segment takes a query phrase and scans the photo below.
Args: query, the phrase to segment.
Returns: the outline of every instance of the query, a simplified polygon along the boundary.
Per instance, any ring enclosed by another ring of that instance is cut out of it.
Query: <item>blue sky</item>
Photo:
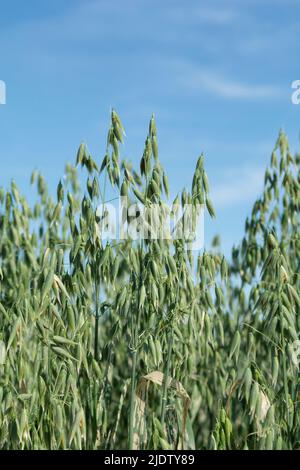
[[[206,216],[206,241],[220,232],[225,252],[242,237],[245,218],[262,187],[264,172],[280,127],[287,131],[293,151],[299,148],[300,107],[291,103],[291,82],[300,78],[298,40],[300,33],[300,2],[295,0],[212,0],[208,1],[148,0],[9,0],[0,0],[0,79],[6,82],[8,103],[0,106],[0,186],[7,186],[13,177],[24,193],[29,192],[29,177],[32,169],[37,168],[44,173],[53,189],[62,175],[66,161],[74,161],[78,146],[84,139],[97,162],[103,159],[110,107],[116,108],[126,129],[127,136],[122,154],[137,164],[140,159],[151,113],[155,113],[158,129],[160,158],[170,177],[172,193],[190,184],[197,157],[204,151],[214,201],[217,211],[217,220],[210,222]]]

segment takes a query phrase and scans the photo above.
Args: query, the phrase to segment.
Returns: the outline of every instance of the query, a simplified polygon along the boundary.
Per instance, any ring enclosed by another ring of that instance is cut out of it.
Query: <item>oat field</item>
[[[56,195],[50,194],[44,176],[34,171],[30,181],[36,188],[36,200],[29,204],[19,191],[14,181],[8,189],[0,189],[0,449],[298,449],[300,444],[299,370],[300,344],[298,331],[300,326],[299,268],[300,260],[299,208],[300,200],[300,156],[292,155],[285,134],[280,132],[265,173],[264,188],[245,221],[245,232],[239,246],[233,247],[231,259],[225,259],[217,238],[200,251],[191,250],[191,240],[184,236],[153,239],[104,239],[103,232],[109,222],[105,204],[120,196],[130,203],[137,202],[147,209],[156,204],[160,209],[158,217],[160,222],[181,212],[176,228],[181,231],[185,207],[191,208],[190,218],[193,226],[200,206],[205,208],[205,217],[217,217],[209,193],[209,184],[203,155],[195,159],[195,171],[191,185],[170,202],[168,178],[159,159],[159,148],[155,120],[151,118],[140,167],[136,168],[122,158],[123,126],[116,112],[112,111],[106,147],[101,158],[91,157],[86,144],[80,144],[75,165],[67,164],[65,177],[59,181]],[[137,215],[124,210],[122,216],[127,224],[142,223]]]

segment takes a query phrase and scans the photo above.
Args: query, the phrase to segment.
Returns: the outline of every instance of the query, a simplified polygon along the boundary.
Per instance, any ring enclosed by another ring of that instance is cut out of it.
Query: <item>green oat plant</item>
[[[41,174],[34,172],[31,179],[37,190],[35,203],[31,207],[13,182],[8,190],[0,189],[0,449],[296,449],[300,448],[299,381],[299,249],[300,157],[291,155],[286,136],[280,131],[265,177],[264,189],[245,224],[245,234],[241,244],[232,250],[232,258],[227,261],[221,252],[217,237],[210,248],[197,252],[192,250],[190,241],[184,237],[152,239],[103,239],[102,235],[108,223],[107,206],[109,199],[121,197],[129,203],[137,202],[147,209],[158,204],[160,222],[168,217],[174,218],[179,208],[191,205],[193,224],[199,204],[205,207],[211,217],[215,216],[202,155],[197,162],[190,190],[184,189],[169,207],[169,182],[159,158],[157,133],[154,117],[151,118],[139,169],[134,169],[129,162],[121,158],[121,147],[126,132],[117,114],[113,109],[104,158],[93,159],[84,143],[80,145],[75,166],[67,164],[65,176],[58,184],[56,197],[51,195]],[[139,221],[124,208],[121,219],[126,222]]]

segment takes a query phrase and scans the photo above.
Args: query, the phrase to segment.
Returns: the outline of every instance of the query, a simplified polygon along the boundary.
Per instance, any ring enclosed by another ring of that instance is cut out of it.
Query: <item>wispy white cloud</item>
[[[91,0],[79,2],[59,15],[44,19],[32,20],[0,32],[0,42],[7,43],[9,54],[16,60],[49,72],[57,70],[84,72],[89,69],[99,70],[101,66],[112,73],[121,68],[146,70],[144,84],[147,80],[147,73],[150,69],[155,72],[153,81],[168,76],[166,91],[180,92],[198,94],[208,93],[217,97],[240,100],[245,99],[257,100],[272,99],[282,96],[282,90],[273,83],[252,82],[241,78],[239,68],[234,67],[235,76],[226,71],[227,47],[236,60],[249,54],[256,58],[260,57],[260,48],[265,52],[277,49],[278,41],[277,34],[260,32],[261,39],[257,40],[257,28],[253,27],[253,17],[249,20],[238,3],[234,0],[229,2],[212,0],[209,5],[205,2],[191,2],[188,7],[176,1],[171,9],[169,2],[159,4],[157,0],[152,0],[154,5],[158,7],[150,9],[148,15],[143,15],[148,2],[144,0],[128,0],[124,6],[119,3],[106,0]],[[246,24],[245,33],[236,40],[230,29],[224,41],[220,41],[219,25],[230,25],[238,19],[239,27]],[[194,59],[189,62],[185,58],[188,52],[188,48],[197,49],[199,57],[203,57],[200,65]],[[110,54],[110,47],[114,47],[114,54]],[[280,44],[284,44],[284,38],[280,38]],[[209,64],[206,56],[210,51]],[[178,28],[174,27],[174,22],[178,22]],[[162,82],[160,89],[165,86]],[[126,53],[130,49],[130,56]]]
[[[215,70],[211,70],[192,64],[182,64],[180,68],[181,70],[178,75],[178,79],[189,91],[196,92],[208,92],[216,96],[234,99],[264,99],[277,98],[282,96],[282,90],[277,86],[271,83],[266,84],[256,83],[246,83],[239,79],[235,79]]]
[[[260,193],[263,187],[263,182],[265,167],[259,167],[243,166],[245,167],[227,169],[222,178],[218,183],[214,184],[212,191],[212,198],[217,208],[233,208],[238,205],[246,202],[253,201]]]
[[[239,13],[238,9],[234,9],[229,7],[225,7],[219,4],[215,4],[211,3],[209,6],[206,4],[198,4],[190,5],[188,9],[186,4],[178,6],[172,9],[169,15],[171,19],[182,22],[189,22],[187,23],[195,22],[208,24],[223,25],[231,24],[235,20],[239,17]]]

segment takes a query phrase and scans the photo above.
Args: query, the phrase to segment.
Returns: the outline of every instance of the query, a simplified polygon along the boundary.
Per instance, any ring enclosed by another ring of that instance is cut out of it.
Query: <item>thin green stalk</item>
[[[282,356],[283,372],[284,390],[286,403],[287,421],[289,428],[290,426],[290,421],[289,402],[288,383],[287,373],[286,364],[286,354],[283,353]],[[284,351],[284,335],[282,321],[281,323],[281,333],[283,349]]]
[[[133,450],[134,423],[135,403],[135,399],[136,377],[137,354],[136,350],[135,349],[133,352],[132,350],[132,358],[131,379],[130,400],[130,404],[129,425],[129,450]]]
[[[169,374],[170,376],[171,359],[173,344],[173,330],[170,326],[170,328],[167,335],[168,346],[167,357],[166,367],[165,367],[163,383],[162,397],[161,410],[161,424],[164,428],[165,418],[166,406],[167,400],[168,382]]]
[[[131,332],[133,341],[132,360],[131,379],[130,402],[129,425],[129,450],[133,449],[134,422],[135,406],[136,384],[137,355],[138,341],[138,335],[140,326],[141,310],[138,305],[141,290],[142,280],[142,273],[140,273],[139,286],[137,300],[136,305],[136,309],[133,309],[133,312],[131,316]],[[136,319],[134,314],[135,310],[137,312]]]
[[[97,277],[96,275],[95,282],[95,295],[96,297],[95,302],[96,306],[95,317],[95,327],[94,346],[94,357],[96,361],[98,360],[99,340],[99,318],[100,314],[99,309],[99,282],[97,282]]]

